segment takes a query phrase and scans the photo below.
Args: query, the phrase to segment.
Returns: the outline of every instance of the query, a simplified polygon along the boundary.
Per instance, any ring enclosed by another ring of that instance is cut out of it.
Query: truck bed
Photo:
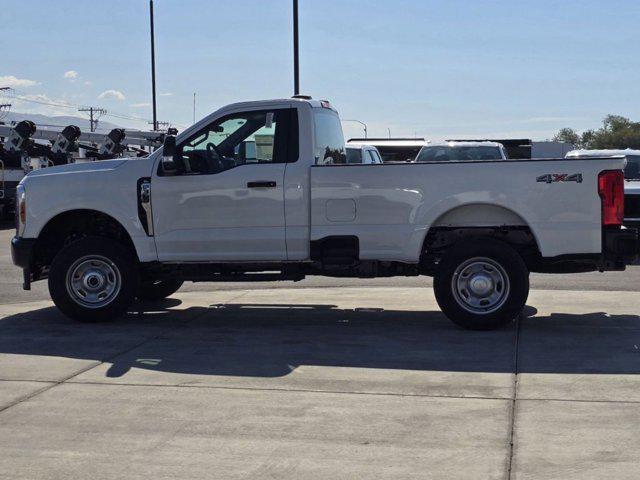
[[[598,193],[598,174],[605,170],[621,170],[624,166],[624,159],[593,158],[584,160],[544,159],[477,161],[368,165],[319,165],[311,167],[311,240],[340,235],[357,235],[359,239],[360,258],[412,262],[418,261],[427,231],[432,227],[527,226],[533,234],[543,257],[554,257],[567,254],[594,254],[602,251],[601,216],[601,203]]]

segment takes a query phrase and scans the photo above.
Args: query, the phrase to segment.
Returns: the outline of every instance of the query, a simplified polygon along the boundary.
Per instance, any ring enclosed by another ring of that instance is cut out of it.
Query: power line
[[[42,100],[27,97],[26,94],[10,89],[19,94],[14,97],[17,100],[25,102],[48,106],[63,108],[74,110],[79,110],[86,107],[78,104],[62,103],[52,101]],[[116,112],[108,111],[101,108],[99,109],[104,111],[102,115],[109,117],[146,123],[153,122],[150,119]],[[174,125],[184,128],[186,127],[183,125],[171,122]],[[9,87],[0,87],[0,91],[5,89],[9,89]],[[94,109],[98,109],[100,107],[93,107]]]

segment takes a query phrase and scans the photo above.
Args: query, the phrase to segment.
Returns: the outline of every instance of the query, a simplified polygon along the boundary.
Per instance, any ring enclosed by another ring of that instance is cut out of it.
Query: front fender
[[[126,161],[120,168],[91,171],[66,171],[49,175],[28,176],[22,181],[26,191],[26,224],[24,234],[24,238],[37,238],[48,222],[60,214],[75,210],[90,210],[106,214],[119,222],[129,235],[134,245],[139,259],[144,262],[158,260],[153,238],[147,235],[138,217],[137,194],[137,179],[150,174],[150,164],[148,159]]]

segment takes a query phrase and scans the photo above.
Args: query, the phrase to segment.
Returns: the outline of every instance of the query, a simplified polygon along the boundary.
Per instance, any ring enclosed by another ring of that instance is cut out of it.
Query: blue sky
[[[581,129],[597,127],[605,114],[616,113],[640,120],[637,109],[640,104],[640,2],[628,0],[536,1],[386,0],[299,0],[301,21],[301,83],[303,93],[331,100],[345,119],[356,118],[368,123],[370,136],[385,136],[389,127],[393,136],[423,136],[434,139],[456,136],[523,136],[543,140],[565,125]],[[0,52],[0,84],[13,85],[22,96],[47,102],[102,106],[112,112],[143,118],[151,118],[148,4],[146,0],[73,1],[3,0],[0,6]],[[292,91],[291,1],[155,0],[159,119],[183,126],[192,123],[192,93],[197,92],[197,118],[233,101],[290,96]],[[14,100],[15,110],[54,114],[74,114],[73,108],[53,107]],[[356,123],[344,123],[346,136],[362,135]],[[111,122],[145,128],[145,123],[109,118]]]

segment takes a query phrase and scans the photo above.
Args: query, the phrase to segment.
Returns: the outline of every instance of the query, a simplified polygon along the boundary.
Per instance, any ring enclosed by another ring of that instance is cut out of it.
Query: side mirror
[[[162,157],[162,166],[164,171],[168,173],[175,173],[178,169],[176,141],[176,137],[171,135],[166,135],[164,139]]]

